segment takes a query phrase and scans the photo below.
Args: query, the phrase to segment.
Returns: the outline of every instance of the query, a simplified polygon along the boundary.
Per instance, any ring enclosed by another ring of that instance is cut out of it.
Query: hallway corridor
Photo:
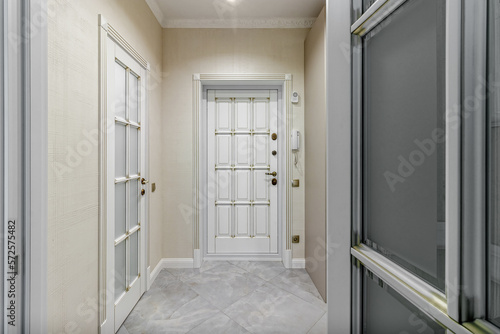
[[[145,293],[120,330],[118,334],[163,333],[283,333],[303,334],[310,333],[321,334],[326,333],[326,306],[306,271],[302,269],[285,269],[281,262],[241,262],[213,261],[204,263],[200,269],[165,269],[160,272],[149,291]]]

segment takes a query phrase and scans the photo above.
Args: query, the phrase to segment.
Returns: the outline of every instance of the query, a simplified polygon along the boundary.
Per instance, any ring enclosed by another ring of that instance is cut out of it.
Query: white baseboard
[[[151,279],[152,277],[151,272],[151,268],[149,265],[147,268],[146,285],[146,291],[150,289],[152,283]],[[157,273],[156,274],[157,276]]]
[[[194,258],[162,258],[153,270],[149,274],[148,290],[150,286],[151,286],[158,275],[163,269],[174,268],[187,269],[194,268]]]
[[[292,269],[305,269],[305,267],[306,263],[304,258],[298,258],[296,259],[292,259]]]
[[[194,259],[192,258],[165,258],[160,261],[163,263],[163,267],[166,268],[179,268],[183,269],[190,268],[194,268]]]
[[[281,257],[277,256],[253,256],[231,255],[206,255],[203,260],[203,262],[212,261],[238,261],[261,262],[280,262],[282,261]]]
[[[283,256],[283,264],[286,269],[291,269],[292,267],[292,250],[285,250]]]
[[[193,268],[200,268],[202,263],[201,254],[201,250],[199,249],[194,249],[193,258],[194,256],[193,263]]]

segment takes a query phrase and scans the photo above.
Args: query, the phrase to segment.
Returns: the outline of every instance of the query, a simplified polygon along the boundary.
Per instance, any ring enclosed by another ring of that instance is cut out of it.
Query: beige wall
[[[60,0],[49,2],[49,88],[49,216],[48,241],[48,309],[49,333],[97,333],[98,325],[97,313],[98,275],[98,149],[97,145],[98,109],[98,14],[102,14],[152,65],[152,84],[155,88],[150,93],[151,141],[151,179],[159,183],[161,163],[159,156],[162,95],[158,84],[161,79],[162,29],[144,1],[130,0]],[[151,237],[150,262],[153,268],[161,257],[161,191],[151,195]]]
[[[305,85],[306,89],[305,114],[305,141],[306,153],[305,160],[307,185],[305,192],[305,227],[306,235],[305,242],[306,268],[321,295],[326,299],[326,170],[326,65],[325,40],[326,18],[324,8],[307,37],[305,44]]]
[[[198,73],[293,73],[293,87],[303,98],[304,94],[304,41],[309,29],[165,29],[163,36],[164,55],[163,66],[168,73],[164,82],[163,131],[163,162],[164,230],[163,256],[169,258],[193,258],[193,233],[190,214],[192,206],[193,187],[192,170],[192,140],[193,136],[192,103],[192,74]],[[293,189],[294,203],[293,233],[301,235],[301,243],[293,245],[293,258],[304,258],[304,168],[302,158],[305,150],[300,150],[298,168],[294,168],[294,178],[300,178],[302,187]],[[294,128],[304,132],[304,107],[302,102],[294,107],[293,116]]]

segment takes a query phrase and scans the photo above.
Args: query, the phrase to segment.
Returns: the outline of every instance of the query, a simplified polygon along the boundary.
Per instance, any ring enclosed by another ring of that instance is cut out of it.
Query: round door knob
[[[273,133],[271,137],[273,141],[277,140],[277,134],[275,133]]]

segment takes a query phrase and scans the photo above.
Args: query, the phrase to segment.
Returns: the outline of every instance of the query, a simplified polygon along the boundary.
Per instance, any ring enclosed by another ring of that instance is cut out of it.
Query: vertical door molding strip
[[[193,251],[196,252],[200,249],[199,213],[200,207],[199,205],[200,201],[200,179],[199,175],[200,169],[199,153],[200,123],[200,116],[201,102],[200,97],[202,93],[202,85],[200,75],[194,75],[193,78],[193,148],[193,207]],[[197,267],[201,266],[200,259],[196,259],[194,266]]]
[[[446,132],[447,136],[446,145],[446,201],[445,205],[446,211],[446,274],[445,291],[447,299],[448,315],[455,321],[459,322],[459,299],[461,282],[460,278],[461,258],[461,235],[460,231],[461,223],[461,122],[460,112],[461,98],[461,57],[462,31],[461,27],[462,9],[462,2],[454,0],[446,0],[446,7],[446,76]]]
[[[286,195],[287,193],[286,202],[287,200],[286,209],[286,230],[285,237],[286,251],[291,252],[292,248],[293,218],[293,196],[291,183],[293,176],[293,164],[291,154],[287,154],[286,159],[286,168],[287,172],[286,183]],[[291,135],[293,126],[293,107],[291,102],[292,90],[292,75],[286,75],[284,85],[285,90],[284,94],[285,96],[283,106],[285,108],[286,126],[286,151],[287,153],[291,152],[290,141],[289,139]],[[288,260],[288,267],[291,267],[292,257],[290,253]]]
[[[47,16],[47,0],[24,0],[15,2],[3,1],[0,5],[0,42],[3,52],[0,56],[1,81],[0,86],[0,146],[1,165],[0,170],[0,214],[4,222],[2,226],[5,235],[8,219],[17,218],[11,216],[8,209],[10,200],[8,195],[10,175],[9,169],[9,111],[21,115],[20,127],[22,139],[12,137],[12,142],[19,142],[18,151],[22,158],[21,166],[13,166],[19,171],[20,185],[17,190],[21,195],[20,212],[15,213],[22,227],[17,237],[20,241],[16,253],[21,257],[20,261],[22,282],[17,286],[22,289],[17,295],[22,297],[16,321],[16,328],[9,327],[13,331],[34,332],[47,330],[47,315],[46,311],[47,297],[47,192],[48,158],[47,153],[48,123],[47,92],[47,27],[39,20]],[[7,261],[5,238],[0,243],[0,263],[2,263],[0,288],[4,293],[6,288],[4,277]],[[8,43],[8,38],[11,34],[21,37],[22,44]],[[3,312],[0,332],[4,332],[8,329]],[[4,295],[0,301],[0,305],[4,311],[6,300]],[[18,80],[18,85],[10,85],[8,80]],[[12,128],[11,133],[17,135],[17,129]],[[9,59],[9,54],[17,55]]]
[[[200,209],[199,205],[200,201],[200,168],[201,152],[199,152],[200,134],[200,114],[203,106],[202,103],[203,85],[218,85],[227,84],[231,82],[245,82],[250,85],[261,84],[268,85],[277,83],[283,86],[282,109],[281,113],[285,115],[285,132],[284,136],[286,145],[286,171],[285,184],[286,204],[284,222],[278,220],[282,236],[281,245],[283,261],[286,267],[291,267],[291,250],[292,248],[291,237],[293,230],[293,200],[291,182],[293,175],[293,164],[290,152],[290,140],[289,140],[293,125],[293,106],[291,102],[291,97],[293,86],[292,74],[193,74],[193,186],[194,190],[193,199],[193,250],[195,255],[201,251],[200,244],[203,248],[204,240],[200,240],[200,234],[204,239],[206,236],[200,225]],[[196,267],[196,260],[202,261],[195,256],[195,265]]]
[[[486,145],[486,119],[488,86],[484,82],[487,77],[487,5],[485,1],[464,0],[463,5],[462,21],[463,37],[461,70],[462,76],[462,111],[462,138],[461,156],[462,168],[462,188],[461,209],[462,214],[461,257],[460,307],[459,321],[464,322],[484,319],[487,313],[486,288],[487,277],[486,250],[487,238],[486,223],[486,196],[487,192],[486,185],[487,156]]]
[[[148,92],[148,84],[150,68],[150,63],[123,38],[113,26],[109,24],[102,14],[98,15],[99,35],[99,250],[99,275],[98,279],[99,287],[98,293],[99,307],[99,319],[100,333],[114,333],[114,300],[109,298],[109,295],[113,295],[114,288],[107,285],[115,283],[109,281],[108,274],[112,269],[107,264],[112,260],[107,248],[107,199],[108,195],[107,182],[107,132],[108,124],[107,119],[108,113],[107,102],[107,60],[108,38],[110,38],[121,47],[135,60],[145,69],[147,74],[145,79],[146,93]],[[141,226],[148,244],[148,221]],[[144,152],[147,162],[148,160],[149,142],[146,136],[146,151]],[[146,109],[143,117],[148,118],[148,104],[149,98],[146,96]],[[149,263],[147,248],[145,254],[146,257],[145,266]],[[149,173],[149,163],[146,164],[146,169]],[[144,273],[148,272],[147,268],[140,271]],[[146,206],[149,209],[149,201]],[[148,217],[148,211],[145,216]]]

